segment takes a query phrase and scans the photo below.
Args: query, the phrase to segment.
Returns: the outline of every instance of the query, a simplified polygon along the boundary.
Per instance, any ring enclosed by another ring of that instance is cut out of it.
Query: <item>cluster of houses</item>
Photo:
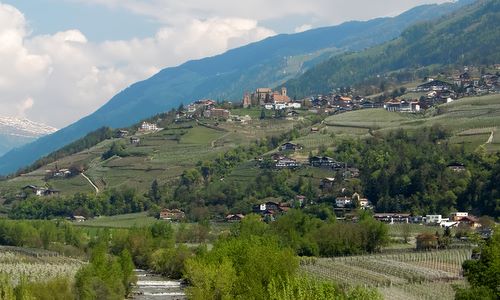
[[[46,170],[46,174],[48,177],[55,178],[67,178],[72,176],[73,174],[73,173],[70,169],[64,168],[59,169],[59,168],[55,167],[57,168],[53,170]]]
[[[166,209],[166,208],[161,210],[159,215],[158,218],[162,220],[166,220],[172,222],[177,222],[181,221],[185,219],[185,214],[182,210],[178,209]]]
[[[338,111],[348,111],[356,109],[369,108],[379,108],[383,105],[368,100],[360,96],[354,96],[343,94],[331,93],[327,95],[318,95],[314,97],[311,97],[311,103],[313,107],[318,108],[322,108],[323,111],[327,113],[332,113]]]
[[[198,100],[193,102],[187,106],[185,110],[177,112],[176,119],[179,120],[184,118],[189,119],[194,119],[204,117],[204,118],[221,119],[228,120],[231,116],[230,111],[226,109],[216,108],[216,102],[213,100],[207,99]]]
[[[471,74],[466,67],[466,71],[458,75],[452,77],[453,82],[464,94],[469,95],[479,95],[487,93],[498,93],[500,90],[500,77],[497,72],[497,74],[486,73],[476,77]]]
[[[392,224],[397,223],[412,223],[419,224],[434,225],[442,227],[457,227],[461,224],[464,224],[472,228],[477,228],[481,226],[478,219],[466,212],[454,212],[447,218],[443,218],[443,216],[438,214],[422,216],[414,216],[408,213],[378,213],[374,214],[374,218],[378,220],[383,222]]]

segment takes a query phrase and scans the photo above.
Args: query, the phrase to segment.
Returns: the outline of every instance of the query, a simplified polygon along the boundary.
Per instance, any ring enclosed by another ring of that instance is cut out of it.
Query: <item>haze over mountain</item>
[[[57,129],[47,125],[38,123],[25,119],[9,117],[0,117],[0,155],[2,155],[15,147],[19,147],[35,140],[42,136],[54,133]]]
[[[0,158],[0,174],[10,173],[63,146],[102,126],[120,127],[129,125],[154,114],[177,107],[179,104],[206,97],[214,98],[218,100],[227,99],[235,101],[240,99],[244,91],[252,90],[260,86],[276,86],[304,72],[316,64],[344,51],[358,51],[395,38],[409,26],[419,22],[432,20],[451,12],[473,1],[463,0],[458,2],[438,5],[426,5],[418,7],[393,18],[381,18],[363,22],[348,22],[338,26],[316,29],[296,34],[275,36],[225,53],[214,57],[188,62],[180,66],[165,69],[149,79],[135,84],[115,96],[105,105],[89,116],[49,136],[40,139],[33,143],[12,151]]]

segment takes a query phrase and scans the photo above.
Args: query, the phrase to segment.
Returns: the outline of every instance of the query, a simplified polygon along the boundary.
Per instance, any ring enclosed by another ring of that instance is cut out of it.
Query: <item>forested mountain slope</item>
[[[412,26],[405,30],[399,38],[376,47],[359,52],[344,54],[333,58],[312,68],[301,76],[286,83],[290,94],[301,97],[316,93],[326,93],[336,88],[358,84],[368,79],[388,72],[402,70],[415,70],[421,67],[433,65],[447,65],[492,64],[500,62],[500,1],[480,1],[468,7],[438,21],[422,23]]]

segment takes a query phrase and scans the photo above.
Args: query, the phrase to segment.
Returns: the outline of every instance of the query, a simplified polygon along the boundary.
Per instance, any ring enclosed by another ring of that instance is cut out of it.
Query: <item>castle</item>
[[[286,87],[282,87],[281,92],[275,91],[269,88],[259,88],[254,92],[250,94],[246,92],[243,99],[243,107],[256,106],[262,106],[268,104],[285,104],[290,102],[290,98],[288,96]]]

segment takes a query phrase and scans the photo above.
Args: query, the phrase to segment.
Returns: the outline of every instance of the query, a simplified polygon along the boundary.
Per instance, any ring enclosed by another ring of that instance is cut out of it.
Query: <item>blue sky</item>
[[[60,128],[72,123],[96,110],[118,92],[133,83],[150,77],[165,67],[178,65],[186,61],[214,55],[280,33],[291,33],[352,20],[364,20],[385,16],[393,16],[421,4],[446,2],[446,0],[260,0],[245,1],[225,0],[0,0],[0,96],[0,116],[21,117]]]
[[[98,42],[113,39],[129,39],[135,37],[142,38],[154,35],[160,25],[158,21],[132,12],[121,7],[112,8],[96,4],[88,3],[89,4],[75,2],[55,0],[7,0],[3,2],[14,6],[24,13],[32,30],[34,35],[43,34],[51,34],[60,31],[78,28],[83,33],[91,40]]]

